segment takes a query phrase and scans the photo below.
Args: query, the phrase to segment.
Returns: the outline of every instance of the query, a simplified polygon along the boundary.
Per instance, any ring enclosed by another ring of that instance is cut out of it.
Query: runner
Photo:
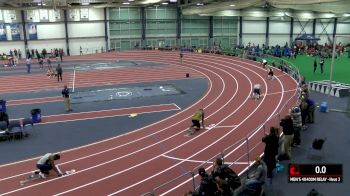
[[[195,134],[194,133],[194,131],[199,131],[200,129],[200,122],[201,120],[203,129],[205,129],[204,120],[204,110],[202,109],[200,109],[196,111],[192,117],[192,123],[193,123],[190,128],[189,131],[189,135]]]

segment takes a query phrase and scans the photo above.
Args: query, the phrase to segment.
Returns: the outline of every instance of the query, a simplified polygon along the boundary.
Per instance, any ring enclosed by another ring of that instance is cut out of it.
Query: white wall
[[[70,45],[70,55],[79,55],[80,53],[80,45],[83,49],[83,53],[89,53],[87,54],[95,53],[95,50],[100,50],[102,46],[105,50],[105,39],[103,38],[84,38],[82,39],[70,39],[69,43]],[[89,50],[86,50],[87,49]]]
[[[289,17],[288,19],[280,20],[270,20],[269,29],[269,34],[270,32],[269,39],[269,46],[273,46],[277,45],[284,46],[286,42],[289,44],[290,44],[290,27],[291,23]]]
[[[299,24],[298,20],[294,20],[293,35],[293,39],[295,39],[297,37],[306,33],[307,34],[312,34],[313,30],[313,22],[311,19],[308,23],[305,21],[301,21]],[[304,31],[301,30],[304,28]],[[301,22],[301,26],[300,24]]]
[[[338,23],[337,26],[337,34],[349,34],[350,36],[350,23]]]
[[[334,23],[334,19],[331,19],[330,23],[328,18],[327,20],[322,20],[323,26],[322,25],[320,21],[321,20],[317,20],[315,34],[315,36],[320,38],[320,41],[318,43],[322,44],[329,43],[328,37],[329,36],[330,40],[331,41],[332,41],[333,35]],[[325,30],[324,32],[323,29],[325,26]],[[327,27],[327,25],[328,21],[329,23]],[[323,33],[321,32],[323,31]],[[326,35],[328,34],[328,36]]]
[[[266,22],[265,20],[261,21],[262,20],[252,21],[244,21],[244,17],[242,23],[242,33],[245,34],[256,33],[260,33],[265,34],[266,32]]]
[[[65,30],[64,23],[50,23],[40,24],[40,22],[37,26],[37,31],[38,39],[50,39],[65,38]]]
[[[337,34],[340,35],[345,36],[343,37],[337,37],[337,41],[335,42],[339,43],[340,42],[344,44],[344,45],[346,44],[350,44],[350,21],[345,21],[343,22],[339,22],[337,25]]]
[[[265,43],[265,39],[266,41],[265,34],[263,35],[244,35],[243,33],[242,40],[242,44],[246,46],[250,42],[251,44],[255,44],[255,45],[259,44],[261,47],[263,43],[264,45]]]
[[[9,54],[9,51],[11,50],[18,49],[16,50],[20,49],[22,53],[22,58],[25,57],[25,52],[24,45],[23,41],[9,41],[7,42],[0,42],[0,53],[3,54],[1,53]]]
[[[290,38],[289,35],[270,35],[269,40],[269,46],[273,46],[277,45],[284,46],[287,42],[289,46],[290,42]]]
[[[105,51],[106,47],[104,36],[105,36],[104,17],[104,9],[99,9],[89,8],[89,20],[83,19],[79,19],[79,21],[70,19],[69,18],[68,25],[69,44],[70,50],[70,55],[80,55],[80,45],[83,49],[83,53],[95,53],[96,50],[101,50],[101,47],[103,47]]]
[[[266,42],[265,34],[266,32],[266,20],[260,20],[263,18],[254,18],[257,20],[250,20],[253,18],[249,18],[243,17],[242,24],[242,42],[245,46],[246,45],[250,42],[252,44],[259,44],[260,46]]]
[[[58,48],[63,48],[65,52],[66,51],[66,47],[65,40],[63,39],[59,40],[28,40],[28,48],[31,49],[36,49],[41,52],[44,48],[48,51],[46,52],[50,52],[51,49]]]
[[[104,36],[105,31],[104,30],[104,22],[88,22],[90,23],[85,22],[83,23],[68,23],[68,34],[70,38],[87,37],[93,37],[100,36]]]
[[[284,34],[288,34],[289,36],[290,32],[290,21],[285,21],[287,22],[281,21],[270,21],[269,28],[269,33],[271,34],[275,33]]]

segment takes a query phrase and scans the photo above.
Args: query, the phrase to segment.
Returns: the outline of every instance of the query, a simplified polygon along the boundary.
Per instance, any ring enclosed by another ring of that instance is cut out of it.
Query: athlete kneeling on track
[[[261,95],[260,88],[260,84],[255,84],[253,88],[253,98],[254,100],[258,100],[259,99]]]
[[[196,130],[194,131],[199,131],[200,129],[200,122],[201,120],[203,129],[205,129],[204,120],[204,111],[203,109],[199,109],[199,110],[195,112],[195,113],[192,117],[192,121],[193,125],[191,125],[190,129],[189,134],[193,134],[194,132],[193,128],[194,129]]]
[[[58,166],[55,165],[55,161],[60,159],[60,155],[58,154],[47,153],[42,157],[41,157],[37,163],[37,167],[40,171],[39,175],[41,179],[42,178],[46,178],[46,175],[49,175],[50,171],[53,170],[59,175],[57,176],[62,176],[63,174],[58,167]]]
[[[268,68],[268,74],[267,79],[270,80],[274,80],[274,73],[272,68]]]

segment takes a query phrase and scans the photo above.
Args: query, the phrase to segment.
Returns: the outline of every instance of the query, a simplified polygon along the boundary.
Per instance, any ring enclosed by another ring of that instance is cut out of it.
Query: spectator
[[[218,190],[216,194],[216,195],[221,196],[232,196],[232,193],[229,185],[227,181],[220,179],[216,179],[215,181],[217,186],[217,190]]]
[[[302,97],[300,105],[301,112],[302,124],[302,129],[306,129],[307,128],[306,123],[306,119],[309,112],[308,111],[308,105],[306,101],[307,99],[304,97]]]
[[[298,147],[300,147],[301,141],[300,135],[300,131],[302,128],[302,122],[301,111],[299,106],[296,106],[290,110],[290,113],[293,123],[294,134],[293,143],[292,145]]]
[[[307,117],[307,122],[310,123],[314,123],[314,119],[315,105],[314,101],[310,98],[309,97],[306,99],[307,107],[307,112],[308,110]]]
[[[183,62],[183,54],[184,53],[180,52],[180,59],[181,65]]]
[[[213,178],[211,177],[213,176],[208,175],[203,167],[202,167],[198,169],[198,173],[201,178],[200,186],[199,186],[198,190],[195,195],[200,195],[198,196],[205,195],[214,195],[218,190]]]
[[[37,49],[35,50],[36,56],[39,62],[40,57],[41,57]]]
[[[257,168],[254,173],[254,174],[250,176],[247,182],[247,184],[252,183],[252,182],[257,183],[261,185],[265,184],[266,179],[267,175],[267,167],[263,160],[258,156],[255,160],[257,164]]]
[[[317,63],[316,58],[315,56],[314,63],[314,67],[313,71],[315,74],[315,72],[317,68]]]
[[[261,195],[263,183],[264,185],[266,180],[267,169],[266,164],[262,161],[260,157],[258,157],[256,158],[257,168],[254,174],[248,178],[243,191],[244,195],[258,196]]]
[[[278,128],[274,127],[272,127],[271,126],[269,135],[267,135],[261,140],[265,143],[264,158],[264,162],[266,163],[267,167],[267,176],[268,178],[272,178],[272,173],[273,171],[276,167],[276,156],[278,155],[279,139],[278,132]]]
[[[31,67],[31,60],[30,56],[26,59],[27,73],[30,73]]]
[[[63,73],[62,68],[59,63],[56,68],[56,71],[58,82],[61,80],[62,83],[62,71]]]
[[[212,175],[215,180],[218,181],[219,179],[224,180],[227,182],[233,191],[239,187],[241,186],[241,181],[238,175],[227,165],[223,164],[223,161],[221,157],[218,157],[214,163],[213,164],[213,168]]]
[[[59,53],[60,61],[63,62],[63,49],[59,49]]]
[[[63,90],[62,91],[62,95],[64,99],[64,103],[66,111],[67,112],[68,112],[72,111],[71,107],[70,98],[70,93],[68,88],[67,85],[65,85]]]
[[[43,65],[44,63],[43,58],[39,58],[39,68],[42,69],[43,69]]]
[[[52,69],[51,61],[50,58],[47,58],[48,69]]]
[[[286,156],[285,159],[290,160],[291,158],[291,146],[293,141],[294,135],[293,122],[290,115],[285,116],[282,120],[281,119],[280,125],[284,134],[284,151]]]
[[[20,49],[18,51],[18,55],[19,59],[22,59],[22,53]]]
[[[320,62],[321,74],[323,74],[324,70],[324,59],[325,58],[321,57]]]

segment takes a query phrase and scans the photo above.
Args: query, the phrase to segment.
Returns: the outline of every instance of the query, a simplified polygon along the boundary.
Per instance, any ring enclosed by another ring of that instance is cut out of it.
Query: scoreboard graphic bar
[[[342,165],[340,164],[289,164],[289,182],[329,182],[338,183],[343,181],[342,169]]]

